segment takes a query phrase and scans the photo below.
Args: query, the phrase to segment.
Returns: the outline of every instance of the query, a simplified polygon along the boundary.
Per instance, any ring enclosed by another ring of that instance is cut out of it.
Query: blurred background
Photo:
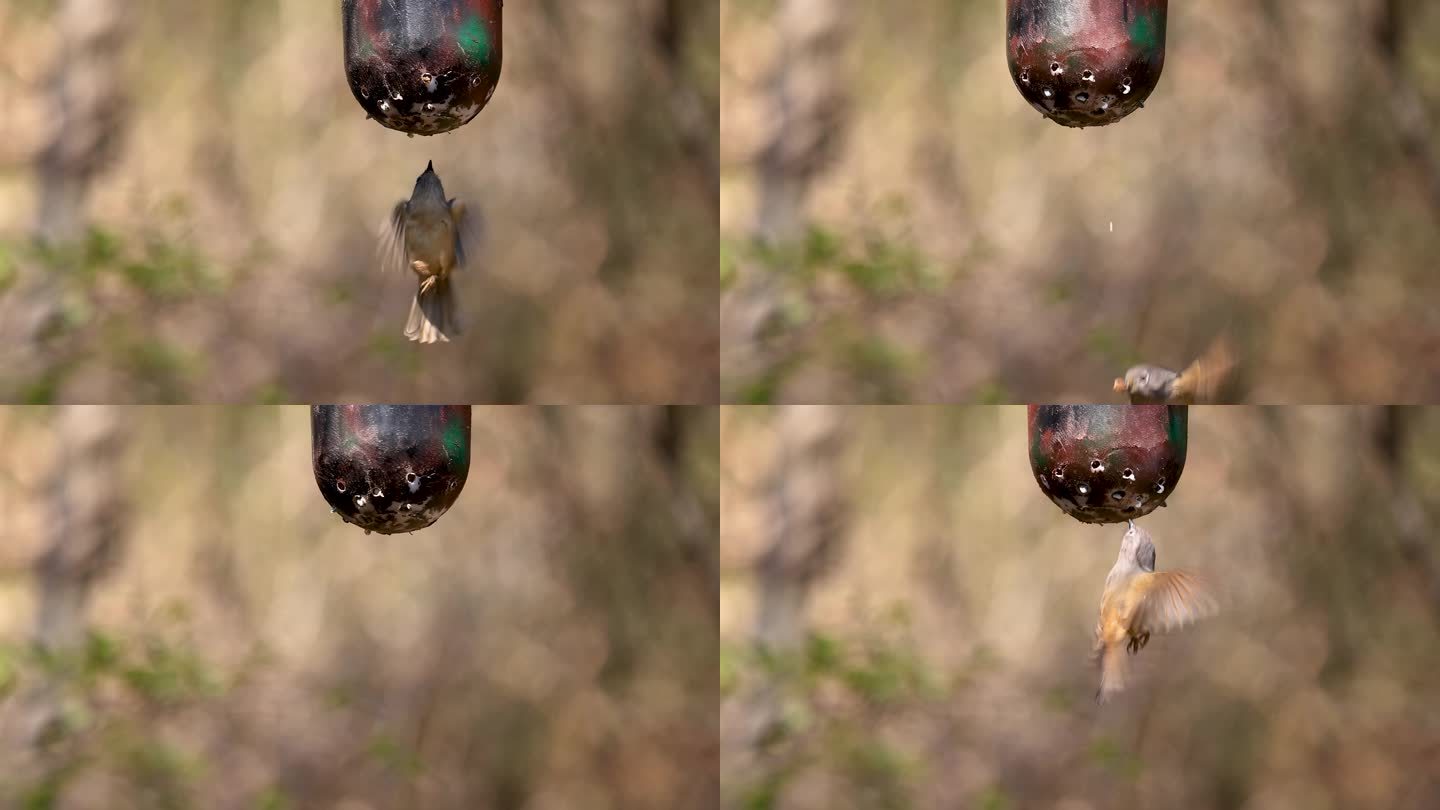
[[[595,402],[707,402],[717,398],[716,236],[718,15],[713,0],[532,0],[506,9],[503,75],[494,98],[474,121],[447,136],[409,138],[367,120],[345,82],[339,4],[301,0],[9,0],[0,7],[0,312],[0,400],[31,402],[305,402],[326,401]],[[376,228],[432,158],[448,192],[483,210],[489,238],[458,288],[469,329],[454,345],[417,346],[402,335],[416,279],[379,273]]]
[[[1190,568],[1220,584],[1225,605],[1221,615],[1172,635],[1156,636],[1136,659],[1134,686],[1102,710],[1092,701],[1099,681],[1089,658],[1103,580],[1115,560],[1124,526],[1084,525],[1066,516],[1042,494],[1030,469],[1024,407],[729,407],[721,413],[721,717],[723,805],[732,808],[1065,808],[1434,808],[1440,786],[1440,547],[1435,543],[1440,486],[1440,409],[1349,407],[1191,407],[1187,466],[1167,505],[1139,521],[1155,536],[1159,569]]]
[[[1006,69],[1002,0],[912,0],[901,14],[888,5],[826,0],[721,0],[722,389],[728,402],[921,402],[1114,401],[1110,381],[1137,360],[1181,368],[1222,332],[1233,335],[1241,361],[1235,398],[1254,403],[1425,403],[1440,399],[1440,276],[1434,272],[1440,243],[1440,4],[1418,0],[1336,0],[1320,3],[1238,0],[1170,4],[1165,72],[1145,109],[1112,126],[1073,131],[1046,121],[1020,97]]]
[[[410,535],[367,535],[331,514],[312,477],[308,411],[302,407],[46,407],[0,408],[0,780],[0,806],[20,808],[236,808],[247,810],[407,808],[708,808],[717,804],[716,634],[717,414],[712,408],[475,408],[470,478],[456,505],[429,528]]]

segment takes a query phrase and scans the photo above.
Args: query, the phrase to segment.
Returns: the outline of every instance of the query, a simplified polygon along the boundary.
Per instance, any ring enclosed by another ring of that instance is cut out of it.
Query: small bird
[[[1177,372],[1158,366],[1145,364],[1134,366],[1126,371],[1124,377],[1115,379],[1113,385],[1114,391],[1127,393],[1132,404],[1192,404],[1196,402],[1214,402],[1236,364],[1229,342],[1223,337],[1215,340],[1204,354],[1183,371]]]
[[[1102,704],[1126,687],[1129,663],[1120,648],[1123,644],[1130,655],[1136,654],[1147,645],[1152,632],[1166,632],[1218,612],[1218,603],[1208,585],[1193,573],[1182,571],[1155,572],[1156,553],[1151,535],[1131,521],[1122,541],[1119,555],[1105,582],[1095,634],[1094,653],[1099,662],[1101,676],[1096,698]]]
[[[461,333],[452,272],[466,264],[466,239],[479,224],[471,221],[463,202],[447,198],[440,179],[434,170],[432,161],[417,179],[410,200],[398,202],[381,227],[380,246],[382,269],[408,269],[419,277],[419,287],[410,311],[404,333],[408,339],[422,343],[449,342],[451,336]]]

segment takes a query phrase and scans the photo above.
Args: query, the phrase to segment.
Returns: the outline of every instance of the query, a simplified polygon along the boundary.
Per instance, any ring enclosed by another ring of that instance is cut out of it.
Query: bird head
[[[1152,537],[1148,531],[1129,521],[1127,530],[1123,538],[1119,558],[1133,563],[1141,569],[1150,572],[1155,570],[1156,555]]]
[[[423,200],[438,200],[443,202],[445,198],[445,192],[440,179],[433,168],[433,161],[429,161],[425,171],[417,178],[411,200],[413,202]]]

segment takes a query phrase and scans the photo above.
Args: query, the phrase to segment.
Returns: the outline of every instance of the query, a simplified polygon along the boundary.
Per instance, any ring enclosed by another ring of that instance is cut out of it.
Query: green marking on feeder
[[[451,420],[445,429],[443,440],[447,456],[454,464],[468,466],[469,458],[470,433],[468,424],[463,423],[458,417]]]
[[[458,43],[461,49],[469,58],[473,62],[482,64],[488,61],[492,52],[492,48],[490,36],[486,28],[479,18],[472,14],[459,30]]]
[[[1165,19],[1163,13],[1158,14],[1152,11],[1138,15],[1129,27],[1130,40],[1136,45],[1143,49],[1153,49],[1163,44]]]
[[[1030,466],[1043,493],[1072,518],[1085,523],[1117,523],[1138,518],[1163,505],[1178,484],[1188,448],[1188,409],[1184,406],[1149,405],[1031,405],[1028,412]]]

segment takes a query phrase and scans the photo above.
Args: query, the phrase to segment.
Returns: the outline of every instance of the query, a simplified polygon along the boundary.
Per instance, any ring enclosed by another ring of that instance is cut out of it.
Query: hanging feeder
[[[367,530],[387,534],[410,532],[430,526],[454,504],[464,486],[469,467],[471,432],[471,406],[401,405],[317,405],[311,407],[313,468],[316,481],[327,503],[346,521]]]
[[[457,129],[472,120],[489,101],[498,84],[502,60],[502,0],[343,0],[342,9],[346,74],[352,93],[368,115],[386,127],[411,134],[432,135]]]
[[[1024,98],[1047,118],[1066,127],[1100,126],[1116,122],[1140,108],[1159,82],[1164,60],[1167,0],[1007,0],[1007,53],[1011,76]]]
[[[1188,438],[1188,410],[1186,406],[1152,405],[1029,405],[1028,428],[1030,439],[1030,464],[1041,490],[1065,513],[1084,523],[1116,523],[1138,518],[1163,505],[1177,485],[1184,467]]]

